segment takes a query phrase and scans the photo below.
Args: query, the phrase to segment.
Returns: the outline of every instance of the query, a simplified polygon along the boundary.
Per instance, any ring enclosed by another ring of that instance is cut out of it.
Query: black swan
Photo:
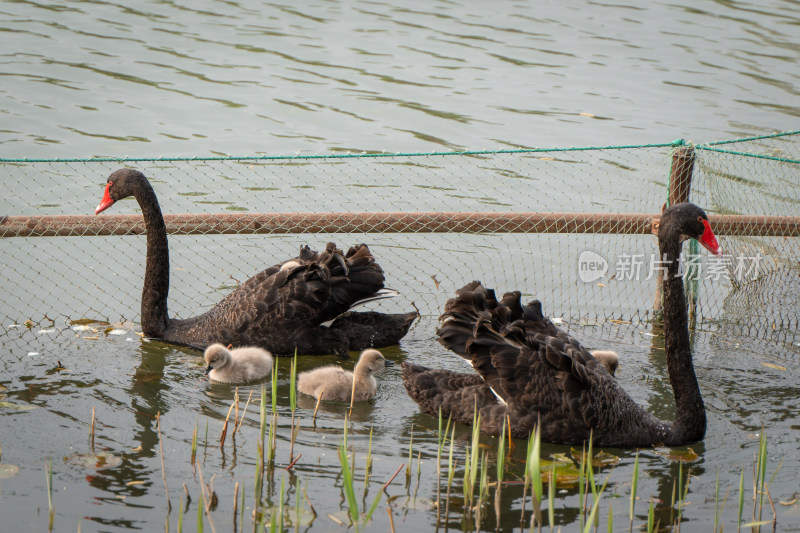
[[[215,343],[207,347],[204,354],[204,358],[207,365],[206,372],[210,380],[226,383],[247,383],[260,380],[270,375],[273,369],[273,359],[269,351],[256,347],[242,347],[229,350],[221,344]]]
[[[321,254],[302,246],[299,257],[272,266],[250,278],[208,311],[196,317],[181,320],[169,318],[167,307],[169,284],[169,257],[166,227],[154,190],[144,175],[135,169],[119,169],[109,176],[102,201],[94,212],[98,214],[120,199],[133,196],[141,207],[147,234],[147,258],[141,305],[141,322],[143,333],[149,337],[202,349],[215,342],[225,345],[262,347],[277,355],[306,354],[333,354],[346,357],[349,351],[395,344],[406,334],[418,313],[386,314],[374,312],[360,313],[348,311],[354,305],[385,296],[383,272],[365,244],[353,247],[345,254],[331,242]]]
[[[369,400],[375,397],[377,390],[377,382],[374,375],[381,372],[388,366],[392,366],[393,362],[385,359],[379,350],[367,349],[362,352],[353,372],[344,370],[341,366],[329,365],[298,374],[297,389],[301,393],[316,397],[318,400],[347,402],[351,401],[351,396],[354,401],[362,401]]]
[[[441,344],[471,362],[477,374],[464,374],[403,363],[403,381],[410,396],[429,414],[448,416],[459,422],[472,424],[475,405],[480,410],[482,432],[498,435],[506,420],[514,437],[527,438],[538,422],[544,442],[576,444],[587,440],[592,433],[596,445],[619,447],[673,446],[702,440],[706,429],[706,414],[693,367],[682,278],[679,272],[679,258],[682,241],[688,237],[696,239],[715,255],[721,252],[705,213],[694,204],[682,203],[671,207],[662,214],[658,237],[661,256],[667,268],[664,284],[663,322],[667,365],[676,403],[675,422],[660,420],[635,403],[604,368],[576,339],[559,329],[544,315],[539,300],[522,306],[519,292],[506,293],[498,303],[494,293],[475,281],[462,288],[447,302],[438,333]]]

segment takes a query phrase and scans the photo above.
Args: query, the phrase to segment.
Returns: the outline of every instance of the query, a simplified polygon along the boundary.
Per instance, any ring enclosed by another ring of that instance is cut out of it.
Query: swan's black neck
[[[697,441],[703,439],[706,429],[706,416],[703,402],[693,366],[688,323],[687,305],[685,299],[683,282],[679,266],[679,259],[681,247],[681,235],[676,231],[667,231],[665,235],[659,235],[659,245],[662,260],[667,262],[667,270],[663,285],[663,318],[666,356],[669,375],[675,398],[677,414],[670,436],[672,441],[664,444],[678,444]]]
[[[138,180],[134,195],[141,208],[146,228],[147,248],[146,266],[141,304],[141,320],[143,333],[148,336],[160,338],[169,325],[167,302],[169,287],[169,256],[166,226],[160,208],[158,201],[152,187],[146,179]]]

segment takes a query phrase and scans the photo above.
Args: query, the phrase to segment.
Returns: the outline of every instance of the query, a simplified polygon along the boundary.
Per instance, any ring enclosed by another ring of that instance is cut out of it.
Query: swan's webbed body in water
[[[141,305],[141,323],[144,334],[150,337],[203,349],[214,342],[236,346],[259,346],[277,355],[308,354],[333,354],[346,356],[349,351],[395,344],[406,334],[418,313],[385,314],[368,312],[365,320],[358,321],[360,313],[347,311],[363,300],[374,299],[384,288],[384,273],[366,245],[357,245],[344,252],[330,242],[321,254],[302,246],[299,256],[268,268],[244,282],[211,309],[196,317],[181,320],[169,318],[167,307],[169,284],[169,255],[166,227],[154,190],[143,174],[133,169],[120,169],[109,176],[104,196],[95,213],[100,213],[122,198],[134,196],[141,207],[147,232],[147,257]]]
[[[408,392],[424,411],[434,416],[441,415],[471,425],[476,404],[481,414],[481,431],[499,435],[504,421],[510,422],[510,432],[514,437],[527,438],[538,423],[544,441],[556,443],[579,443],[593,437],[595,443],[604,446],[630,447],[685,444],[703,439],[706,428],[706,415],[692,363],[682,278],[679,274],[680,245],[685,236],[693,237],[716,254],[721,253],[704,211],[692,204],[677,204],[662,214],[659,235],[659,248],[668,265],[664,285],[664,324],[667,365],[677,407],[675,421],[660,420],[633,401],[601,363],[572,336],[559,329],[544,315],[539,300],[522,305],[520,292],[507,292],[499,302],[494,292],[475,281],[462,288],[447,302],[438,333],[440,342],[450,350],[470,361],[477,374],[463,374],[403,363],[403,380]]]

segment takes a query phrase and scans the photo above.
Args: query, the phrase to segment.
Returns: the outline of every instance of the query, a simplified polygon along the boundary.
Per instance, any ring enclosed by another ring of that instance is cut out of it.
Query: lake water
[[[739,138],[799,129],[800,4],[786,1],[618,4],[545,2],[315,2],[310,4],[237,2],[5,2],[0,2],[0,153],[3,158],[54,158],[328,154],[622,145]],[[261,385],[240,386],[241,406],[255,392],[240,431],[220,449],[218,440],[235,388],[204,381],[197,353],[143,340],[135,334],[145,241],[139,237],[2,239],[3,286],[0,337],[0,465],[0,486],[2,531],[40,531],[48,529],[47,465],[52,459],[55,530],[107,531],[173,529],[196,530],[202,479],[219,497],[209,514],[219,532],[231,530],[236,483],[245,502],[244,528],[252,529]],[[165,212],[356,210],[474,210],[561,210],[655,212],[662,203],[669,149],[634,153],[598,152],[553,162],[474,158],[460,167],[432,159],[369,164],[307,161],[296,163],[139,163],[153,179]],[[728,531],[736,527],[739,478],[744,468],[745,522],[753,519],[752,467],[763,425],[767,436],[770,488],[780,531],[800,531],[797,382],[800,347],[792,335],[775,338],[704,325],[694,333],[695,364],[710,419],[707,438],[676,460],[687,448],[642,450],[635,528],[645,523],[650,501],[661,524],[674,522],[673,487],[691,470],[683,530],[713,530],[716,478],[726,502],[720,521]],[[569,275],[558,274],[578,250],[652,246],[652,239],[490,236],[379,235],[332,236],[340,245],[367,239],[402,297],[398,309],[415,301],[431,316],[457,285],[475,277],[540,296],[586,346],[618,348],[623,359],[618,379],[635,399],[666,419],[674,416],[660,330],[651,324],[583,320],[565,304],[581,293]],[[348,443],[355,456],[359,506],[366,509],[412,449],[413,467],[387,487],[368,531],[430,530],[437,526],[436,420],[420,413],[403,389],[398,366],[381,375],[377,400],[355,407]],[[277,506],[283,481],[289,522],[297,506],[304,508],[300,531],[344,531],[349,523],[337,456],[346,407],[322,406],[312,426],[313,402],[301,397],[294,455],[303,454],[290,473],[289,365],[282,359],[279,370],[276,469],[268,469],[260,506]],[[173,276],[170,309],[187,315],[204,308],[260,267],[293,254],[301,242],[324,243],[326,236],[171,237]],[[105,178],[119,163],[0,165],[7,191],[0,203],[4,214],[89,214],[99,200]],[[428,315],[399,346],[383,351],[389,359],[460,369],[463,365],[434,340],[434,321]],[[611,480],[601,507],[601,525],[612,508],[616,525],[625,529],[635,451],[608,450],[621,460],[600,473]],[[651,283],[633,286],[622,303],[591,293],[592,313],[599,315],[652,298]],[[565,530],[577,529],[578,490],[564,485],[556,496],[556,519]],[[523,491],[510,484],[503,492],[501,530],[519,527]],[[454,491],[459,493],[470,428],[458,426],[454,451],[458,466]],[[469,531],[458,496],[440,526]],[[83,317],[134,321],[91,330],[68,322]],[[518,480],[525,443],[517,441],[506,479]],[[781,305],[792,307],[798,283],[783,279]],[[363,471],[372,428],[374,464],[366,492]],[[199,250],[221,255],[223,264],[196,265]],[[189,462],[194,428],[199,432],[198,469]],[[333,361],[332,357],[300,359],[301,370]],[[483,438],[493,469],[497,439]],[[489,504],[482,529],[495,529],[495,513]],[[545,446],[545,455],[571,452],[566,446]],[[105,451],[110,468],[96,468],[94,460]],[[132,202],[114,207],[117,213],[138,212]],[[167,510],[161,444],[172,511]],[[93,407],[96,415],[94,453],[90,439]],[[438,271],[413,269],[419,264],[438,266]]]

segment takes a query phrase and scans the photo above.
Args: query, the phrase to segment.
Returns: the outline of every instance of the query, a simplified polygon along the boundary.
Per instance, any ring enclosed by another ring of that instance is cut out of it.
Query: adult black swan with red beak
[[[147,234],[147,257],[141,304],[141,322],[143,333],[149,337],[202,349],[215,342],[225,345],[262,347],[277,355],[306,354],[333,354],[344,356],[350,351],[396,344],[407,332],[418,313],[389,314],[349,311],[354,305],[390,295],[395,292],[384,288],[384,273],[365,244],[357,245],[345,253],[330,242],[321,254],[302,246],[299,256],[270,267],[247,280],[207,312],[195,317],[181,320],[170,318],[167,309],[169,285],[169,254],[166,226],[153,187],[142,173],[133,169],[120,169],[109,176],[102,201],[94,212],[99,214],[120,199],[133,196],[141,207]]]
[[[505,421],[512,436],[526,439],[538,423],[543,441],[555,443],[580,443],[592,437],[597,445],[618,447],[673,446],[702,440],[706,430],[706,413],[693,367],[683,283],[679,267],[680,249],[685,238],[694,238],[714,254],[722,254],[705,212],[689,202],[671,206],[662,214],[658,236],[660,253],[667,270],[664,280],[663,321],[667,366],[676,404],[676,418],[672,422],[659,419],[634,402],[600,363],[574,338],[558,328],[544,315],[539,300],[522,306],[519,292],[506,293],[500,301],[477,281],[464,286],[447,302],[438,333],[440,343],[470,362],[478,374],[464,374],[403,363],[403,381],[410,396],[429,414],[450,417],[459,422],[472,424],[475,406],[479,409],[482,432],[499,435]]]

